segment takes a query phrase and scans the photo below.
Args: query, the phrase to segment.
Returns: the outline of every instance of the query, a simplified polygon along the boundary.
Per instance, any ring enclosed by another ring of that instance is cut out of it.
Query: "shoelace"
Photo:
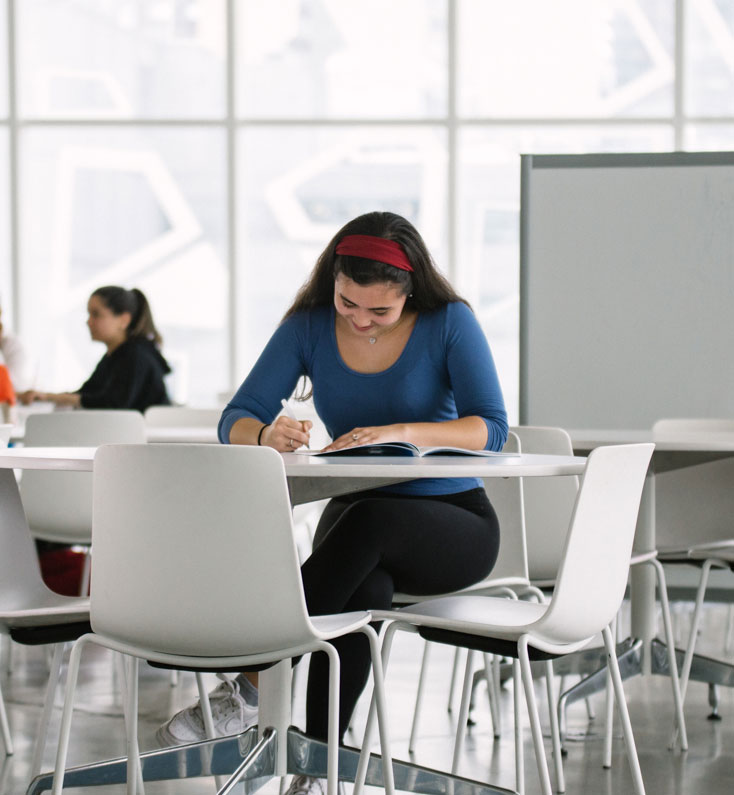
[[[223,675],[216,674],[222,681],[208,696],[213,719],[215,722],[223,718],[225,719],[234,712],[242,713],[242,705],[235,696],[239,691],[239,684]],[[204,727],[201,705],[199,701],[191,712],[190,718],[202,732]]]
[[[213,719],[217,720],[221,718],[225,718],[235,712],[242,713],[242,706],[240,700],[235,697],[239,692],[239,684],[235,681],[219,675],[223,682],[213,691],[209,695],[209,700],[212,712]]]

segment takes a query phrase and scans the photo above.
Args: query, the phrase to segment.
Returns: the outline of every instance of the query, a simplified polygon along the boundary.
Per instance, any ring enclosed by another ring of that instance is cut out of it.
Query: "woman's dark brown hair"
[[[141,337],[151,340],[159,347],[162,343],[162,338],[154,323],[150,306],[143,292],[137,288],[127,289],[117,286],[104,286],[95,290],[91,295],[100,298],[104,305],[115,315],[120,315],[127,312],[131,315],[131,321],[126,330],[126,338]]]
[[[328,306],[333,302],[335,277],[341,273],[361,285],[389,282],[399,287],[402,293],[408,296],[408,307],[417,312],[431,311],[449,303],[460,301],[467,303],[454,290],[450,284],[438,270],[420,234],[408,220],[394,213],[375,211],[360,216],[347,223],[333,238],[320,256],[308,280],[300,289],[293,303],[284,316],[284,320],[296,312],[305,311],[321,306]],[[408,272],[384,263],[352,256],[336,255],[336,248],[342,237],[355,234],[370,235],[397,242],[402,246],[414,272]]]

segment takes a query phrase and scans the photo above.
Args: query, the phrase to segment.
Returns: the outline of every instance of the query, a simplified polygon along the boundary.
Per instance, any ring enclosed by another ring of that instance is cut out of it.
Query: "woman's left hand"
[[[367,444],[401,441],[405,441],[405,426],[400,424],[381,426],[357,427],[337,438],[322,450],[327,452],[349,448]]]

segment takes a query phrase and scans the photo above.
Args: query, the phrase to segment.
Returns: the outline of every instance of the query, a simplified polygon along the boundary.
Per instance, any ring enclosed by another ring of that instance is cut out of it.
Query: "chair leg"
[[[338,730],[339,716],[339,697],[340,663],[339,655],[331,644],[324,644],[323,650],[327,652],[329,659],[329,705],[327,767],[327,795],[338,795],[338,754],[339,734]]]
[[[196,671],[195,676],[198,690],[204,728],[208,738],[215,738],[212,713],[203,674]]]
[[[605,695],[605,728],[603,758],[603,769],[611,769],[613,737],[614,706],[613,699],[613,687],[610,670],[607,666],[606,676]],[[610,629],[612,640],[616,647],[616,643],[619,613],[616,614],[610,625]]]
[[[14,752],[14,748],[10,731],[6,708],[1,688],[0,691],[0,733],[2,737],[5,749],[6,756],[11,756]]]
[[[379,706],[379,696],[376,688],[371,700],[367,718],[361,752],[354,781],[353,795],[362,795],[365,783],[370,756],[371,740],[373,734],[375,718],[380,717],[377,713]],[[396,630],[405,627],[396,622],[387,625],[383,639],[381,653],[381,669],[383,680],[386,673],[393,639]],[[383,753],[383,777],[387,787],[388,778],[385,768],[385,758]],[[387,726],[386,712],[379,721]],[[389,773],[391,785],[394,789],[392,781],[392,765]],[[374,668],[374,661],[377,657],[373,657],[373,670]]]
[[[681,697],[684,702],[685,699],[688,682],[697,635],[701,617],[703,602],[711,568],[714,564],[714,560],[706,560],[703,565],[695,602],[694,610],[691,622],[689,638],[680,675],[680,687]]]
[[[525,789],[524,760],[523,734],[521,701],[522,675],[520,661],[514,658],[512,665],[513,665],[513,689],[514,723],[515,762],[516,784],[518,795],[524,795]]]
[[[606,677],[605,694],[605,729],[603,755],[603,763],[602,765],[604,769],[611,769],[612,763],[613,737],[614,711],[613,686],[611,673],[607,667]]]
[[[387,795],[394,795],[395,791],[392,758],[390,744],[384,681],[384,674],[380,652],[378,637],[373,628],[368,625],[361,630],[368,636],[370,645],[374,686],[373,690],[374,700],[376,704],[382,763],[384,788]]]
[[[536,763],[539,776],[542,795],[552,795],[552,790],[543,741],[542,732],[535,695],[527,642],[527,636],[522,636],[518,642],[519,662],[525,694],[536,758]]]
[[[428,662],[430,657],[431,643],[425,640],[424,645],[417,691],[408,749],[409,753],[413,754],[416,739],[425,683]]]
[[[54,654],[49,675],[41,718],[39,724],[32,757],[30,776],[31,781],[41,772],[42,759],[46,744],[50,720],[60,679],[61,666],[65,647],[65,643],[56,643],[54,649]]]
[[[683,700],[680,685],[680,679],[678,671],[669,602],[666,581],[663,567],[657,559],[648,561],[654,568],[657,578],[660,595],[661,609],[667,650],[671,684],[680,747],[682,751],[688,750],[687,734],[683,709]]]
[[[127,783],[127,795],[136,795],[140,765],[138,742],[138,683],[139,661],[134,657],[129,657],[126,661],[127,665],[126,708],[125,720],[126,726]]]
[[[495,656],[485,653],[483,656],[490,714],[492,722],[493,732],[493,738],[498,739],[500,735],[499,693],[496,686],[495,667]]]
[[[207,738],[214,739],[216,735],[214,729],[212,712],[205,681],[203,673],[196,671],[195,676],[197,686],[205,733]],[[223,787],[227,781],[226,777],[219,776],[215,776],[215,790],[217,791]]]
[[[454,776],[457,773],[459,761],[465,739],[473,679],[473,662],[474,654],[473,650],[468,650],[466,659],[463,690],[458,719],[455,739],[451,772]]]
[[[456,682],[458,674],[460,653],[460,648],[456,647],[455,649],[452,667],[452,671],[449,688],[449,693],[447,706],[447,710],[450,714],[453,709],[453,700]]]
[[[565,783],[559,725],[557,711],[555,707],[556,703],[553,668],[552,661],[548,660],[545,664],[545,673],[549,718],[553,752],[554,767],[556,775],[556,791],[559,793],[565,793]]]
[[[624,735],[626,749],[633,780],[635,795],[646,795],[638,757],[619,669],[614,642],[610,628],[606,627],[603,631],[603,635],[607,658],[607,662],[612,680],[613,687]]]
[[[64,701],[54,773],[52,795],[61,795],[63,787],[69,741],[74,698],[79,670],[80,659],[83,648],[87,641],[87,637],[83,636],[74,643],[72,648],[68,667]]]

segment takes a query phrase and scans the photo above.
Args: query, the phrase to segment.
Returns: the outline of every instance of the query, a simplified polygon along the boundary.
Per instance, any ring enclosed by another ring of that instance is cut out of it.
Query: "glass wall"
[[[39,388],[76,389],[103,351],[87,337],[85,307],[90,290],[108,282],[140,287],[149,295],[175,375],[172,384],[177,401],[214,406],[220,393],[237,387],[326,243],[346,220],[371,209],[389,209],[409,217],[422,231],[438,263],[474,307],[495,353],[512,421],[518,420],[519,163],[521,153],[548,153],[730,149],[734,140],[734,0],[518,0],[512,4],[494,0],[288,0],[272,3],[248,0],[0,0],[0,38],[16,57],[0,61],[0,287],[7,314],[36,353]]]

